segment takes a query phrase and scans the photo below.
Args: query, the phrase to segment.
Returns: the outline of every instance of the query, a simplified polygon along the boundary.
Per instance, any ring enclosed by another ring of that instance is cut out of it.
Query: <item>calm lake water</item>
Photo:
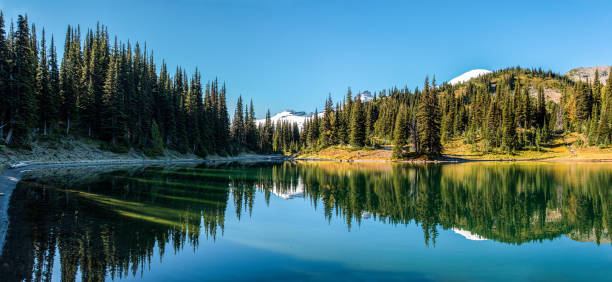
[[[0,261],[0,281],[34,280],[73,281],[124,280],[168,281],[239,280],[527,280],[610,281],[612,276],[612,247],[609,230],[612,225],[612,163],[479,163],[422,165],[307,162],[202,166],[75,168],[42,171],[24,179],[13,193],[9,214],[11,223]]]

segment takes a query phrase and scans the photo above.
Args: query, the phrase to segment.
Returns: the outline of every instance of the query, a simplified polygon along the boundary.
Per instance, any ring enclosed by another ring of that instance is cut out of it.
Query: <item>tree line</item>
[[[334,106],[330,96],[326,101],[323,117],[316,114],[307,121],[299,137],[299,147],[306,150],[315,150],[332,145],[350,145],[354,147],[375,146],[382,144],[394,144],[393,157],[401,158],[411,154],[441,155],[442,145],[452,140],[461,139],[464,144],[472,145],[473,149],[486,152],[495,151],[511,153],[524,149],[540,150],[551,138],[553,133],[576,132],[583,133],[589,145],[606,146],[612,144],[612,76],[608,79],[606,88],[599,81],[599,72],[595,73],[594,82],[574,82],[550,71],[546,72],[539,69],[527,69],[516,67],[497,71],[458,85],[436,85],[435,77],[430,81],[427,77],[422,89],[394,88],[377,92],[371,101],[363,103],[358,94],[354,96],[349,88],[345,99]],[[563,93],[559,102],[546,98],[545,88],[550,84]]]
[[[172,75],[164,60],[159,68],[155,63],[153,52],[138,43],[122,42],[110,37],[107,26],[98,24],[97,28],[87,30],[83,38],[80,27],[68,26],[64,42],[63,57],[58,58],[55,38],[51,35],[50,41],[43,28],[39,41],[35,24],[29,24],[27,16],[18,16],[16,24],[11,23],[8,34],[5,29],[4,18],[0,12],[0,112],[0,141],[12,147],[27,148],[35,140],[51,140],[67,137],[86,137],[101,141],[102,148],[118,152],[135,149],[151,155],[162,154],[165,149],[173,149],[183,153],[190,152],[203,156],[210,154],[234,154],[247,150],[266,153],[274,152],[272,142],[277,127],[270,124],[257,127],[252,102],[243,108],[243,99],[239,98],[233,121],[229,118],[226,86],[215,79],[203,85],[200,71],[196,68],[194,74],[188,75],[185,69],[178,66]]]
[[[158,70],[152,51],[138,43],[122,42],[109,36],[108,28],[102,25],[86,31],[82,38],[80,27],[67,26],[62,59],[58,58],[54,36],[49,41],[43,28],[39,41],[34,23],[29,25],[27,16],[18,16],[16,26],[12,23],[7,34],[1,12],[0,15],[0,141],[10,146],[26,148],[35,140],[51,140],[67,137],[85,137],[100,140],[103,148],[118,152],[136,149],[151,155],[161,154],[167,149],[204,156],[208,154],[235,154],[245,151],[264,153],[293,153],[319,149],[333,145],[350,145],[356,148],[393,144],[393,156],[398,159],[413,154],[440,155],[444,144],[457,139],[479,151],[501,151],[510,153],[524,149],[541,149],[554,133],[579,132],[586,136],[584,144],[606,146],[612,144],[612,78],[608,79],[607,86],[600,84],[597,72],[592,82],[574,82],[552,72],[539,69],[507,68],[458,85],[436,84],[436,80],[426,78],[422,89],[394,88],[379,91],[371,101],[365,102],[349,88],[343,102],[334,104],[330,95],[321,114],[317,111],[302,127],[285,121],[272,122],[269,110],[263,123],[256,124],[253,102],[247,103],[239,96],[232,120],[228,116],[226,85],[215,79],[202,84],[201,74],[197,68],[191,76],[179,65],[172,75],[164,60]],[[549,101],[545,92],[551,87],[562,92],[561,101]]]

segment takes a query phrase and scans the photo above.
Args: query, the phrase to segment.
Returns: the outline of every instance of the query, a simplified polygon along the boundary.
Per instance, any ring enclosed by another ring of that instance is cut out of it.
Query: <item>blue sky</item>
[[[109,26],[109,32],[123,40],[145,42],[154,50],[157,62],[164,58],[172,69],[179,63],[191,72],[198,66],[205,80],[218,77],[228,85],[230,108],[241,93],[247,100],[253,97],[258,117],[262,117],[268,107],[273,113],[288,109],[314,111],[315,107],[321,109],[329,92],[336,102],[344,96],[349,85],[355,91],[378,90],[395,86],[412,88],[421,85],[426,75],[435,75],[438,81],[446,81],[468,70],[476,68],[497,69],[511,66],[540,67],[562,73],[579,66],[612,65],[612,1],[355,1],[249,0],[227,1],[215,0],[203,1],[189,0],[155,1],[126,0],[120,1],[0,0],[0,6],[8,20],[16,18],[18,14],[27,13],[31,21],[55,35],[62,47],[67,24],[80,24],[82,28],[94,27],[97,21]]]

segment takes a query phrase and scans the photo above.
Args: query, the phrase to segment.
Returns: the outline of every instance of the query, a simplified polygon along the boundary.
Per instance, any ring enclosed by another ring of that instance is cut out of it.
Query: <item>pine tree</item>
[[[52,35],[50,44],[49,69],[49,84],[50,92],[49,105],[47,106],[48,110],[49,121],[53,129],[57,127],[55,125],[60,118],[59,108],[60,110],[61,100],[60,75],[58,65],[58,60],[53,36]]]
[[[204,113],[206,122],[206,126],[205,137],[208,152],[216,152],[216,140],[215,136],[217,131],[216,97],[215,88],[215,84],[207,83],[205,88],[204,107]]]
[[[330,93],[325,105],[325,109],[323,118],[321,124],[321,142],[323,146],[330,146],[333,142],[333,134],[332,119],[334,114],[333,109],[333,102]]]
[[[36,101],[35,97],[36,83],[36,59],[30,39],[30,32],[27,19],[20,15],[18,18],[17,31],[15,35],[15,65],[13,74],[13,78],[15,86],[13,93],[16,104],[11,110],[11,130],[16,142],[11,141],[11,131],[7,139],[7,143],[25,144],[29,142],[30,132],[35,125]]]
[[[113,53],[107,73],[103,91],[102,104],[102,120],[101,124],[102,130],[102,139],[110,141],[112,149],[117,149],[118,144],[118,140],[122,135],[122,130],[125,126],[123,122],[125,118],[124,106],[123,102],[124,98],[120,89],[119,75],[120,71],[121,57],[120,57],[116,40],[115,43]]]
[[[317,145],[320,134],[320,123],[318,114],[318,110],[315,109],[315,113],[311,119],[311,123],[309,128],[308,137],[308,141],[311,147],[316,147]]]
[[[541,128],[545,126],[546,122],[546,106],[544,90],[542,86],[541,85],[538,89],[536,119],[536,121],[539,128]]]
[[[15,103],[11,94],[9,85],[10,83],[9,77],[10,77],[11,68],[9,62],[10,53],[9,52],[9,43],[6,37],[6,33],[4,29],[4,15],[0,10],[0,101],[4,101],[0,105],[0,140],[4,139],[4,128],[7,126],[10,119],[10,105]]]
[[[372,143],[371,140],[374,134],[376,120],[378,119],[378,107],[377,109],[375,98],[371,102],[367,104],[366,111],[366,139],[368,143]]]
[[[393,158],[403,158],[403,148],[408,142],[409,135],[408,128],[407,110],[405,106],[401,105],[397,115],[395,123],[393,145],[394,145],[393,152]]]
[[[260,145],[262,153],[270,153],[272,150],[273,127],[273,125],[271,119],[270,113],[269,109],[266,114],[265,121],[261,135],[261,145]]]
[[[242,96],[239,96],[236,106],[232,125],[231,129],[232,137],[235,143],[240,145],[244,145],[246,140],[245,139],[245,124],[244,120],[243,107]]]
[[[518,143],[515,123],[514,118],[513,104],[510,98],[506,98],[502,114],[502,146],[505,151],[511,153],[518,147]]]
[[[151,133],[152,143],[151,142],[150,154],[155,155],[162,155],[164,151],[163,140],[156,121],[152,121]]]
[[[62,105],[61,108],[65,122],[66,134],[69,134],[71,129],[72,123],[76,117],[77,111],[77,107],[76,107],[79,90],[78,84],[80,83],[81,66],[80,47],[80,39],[77,35],[77,32],[72,30],[72,28],[68,25],[65,42],[63,57],[60,70],[60,89]]]
[[[594,74],[594,78],[592,88],[592,101],[593,107],[598,107],[601,103],[601,85],[599,77],[599,73],[598,69],[596,69]]]
[[[440,116],[436,94],[435,82],[430,90],[429,86],[429,82],[427,77],[425,81],[425,86],[420,98],[418,111],[417,115],[420,149],[421,152],[431,155],[440,155],[442,150],[440,138]]]
[[[217,135],[217,147],[222,153],[227,151],[227,142],[229,139],[229,121],[226,103],[226,88],[224,83],[221,89],[219,95],[217,103],[217,107],[218,123],[219,125]]]
[[[356,99],[352,105],[351,119],[350,128],[350,144],[355,147],[363,147],[365,144],[366,136],[365,119],[365,115],[361,99]]]
[[[578,82],[576,85],[576,99],[577,117],[579,121],[587,121],[592,111],[592,103],[590,89],[586,85],[586,84],[582,82]]]
[[[251,149],[251,150],[255,150],[257,147],[257,127],[255,121],[255,113],[253,103],[251,99],[248,112],[248,116],[246,120],[246,139],[247,147]]]
[[[587,139],[589,145],[594,146],[592,145],[596,145],[599,139],[598,127],[599,119],[600,121],[596,108],[593,108],[590,122],[587,124],[589,125]]]
[[[45,31],[43,28],[42,33],[42,38],[40,52],[40,60],[38,64],[37,77],[38,90],[37,94],[38,106],[39,111],[38,116],[41,127],[43,130],[43,135],[47,135],[48,126],[54,116],[53,97],[52,98],[50,79],[49,65],[47,60],[46,45]]]

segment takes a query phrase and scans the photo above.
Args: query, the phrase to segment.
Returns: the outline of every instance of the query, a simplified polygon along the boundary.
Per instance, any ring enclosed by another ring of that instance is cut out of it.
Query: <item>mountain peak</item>
[[[373,99],[373,96],[370,91],[366,90],[358,94],[358,96],[362,103],[363,102],[367,102]]]
[[[491,71],[484,69],[473,69],[458,76],[454,78],[449,81],[450,84],[453,85],[465,82],[477,77],[490,73],[491,73]]]

